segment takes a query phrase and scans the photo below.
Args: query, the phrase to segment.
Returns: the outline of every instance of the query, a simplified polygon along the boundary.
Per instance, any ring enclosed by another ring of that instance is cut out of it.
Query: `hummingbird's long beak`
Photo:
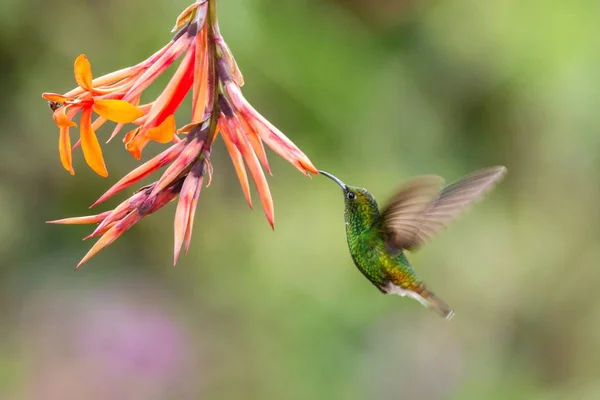
[[[324,171],[319,170],[318,172],[323,175],[331,179],[336,183],[343,189],[346,189],[346,185],[339,179],[333,175]]]

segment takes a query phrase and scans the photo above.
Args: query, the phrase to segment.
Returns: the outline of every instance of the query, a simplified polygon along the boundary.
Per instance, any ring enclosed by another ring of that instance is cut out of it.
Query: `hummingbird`
[[[362,274],[382,293],[411,297],[449,321],[455,314],[445,302],[435,295],[417,275],[405,254],[405,251],[414,252],[444,228],[474,202],[480,199],[502,179],[506,172],[505,166],[496,166],[474,172],[445,187],[443,178],[435,175],[418,176],[401,186],[393,197],[380,209],[375,199],[366,189],[347,185],[330,173],[323,171],[318,172],[331,179],[341,187],[344,196],[345,206],[344,216],[346,228],[347,241],[353,262]]]

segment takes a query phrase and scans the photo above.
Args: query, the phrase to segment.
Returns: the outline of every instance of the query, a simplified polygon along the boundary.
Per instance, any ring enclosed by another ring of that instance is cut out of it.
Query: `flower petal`
[[[126,231],[139,221],[141,217],[137,210],[134,210],[117,223],[104,234],[92,247],[75,268],[78,269],[86,262],[103,249],[112,243]]]
[[[90,108],[86,108],[82,111],[80,123],[81,146],[84,154],[84,157],[89,166],[98,174],[103,177],[107,177],[108,173],[104,161],[102,154],[102,151],[97,138],[91,126],[91,119],[92,111]]]
[[[159,125],[170,115],[172,115],[179,106],[191,88],[193,79],[194,69],[195,49],[192,45],[166,87],[154,103],[151,109],[148,113],[148,119],[145,124],[146,128]]]
[[[192,122],[200,122],[204,117],[206,105],[208,98],[208,65],[207,36],[207,27],[205,26],[195,38],[195,44],[196,48],[195,53],[195,59],[193,83],[192,112]]]
[[[174,161],[182,151],[185,144],[184,142],[180,142],[177,144],[172,146],[150,160],[139,166],[121,179],[115,184],[92,205],[91,208],[101,203],[117,193],[125,189],[140,180],[145,178],[158,169]]]
[[[177,130],[177,133],[183,134],[187,134],[192,131],[192,130],[201,126],[202,124],[202,122],[194,122],[185,125]]]
[[[174,115],[170,114],[159,126],[149,129],[145,134],[146,137],[159,143],[167,143],[172,141],[176,131],[176,123]]]
[[[175,32],[191,21],[195,17],[198,7],[203,3],[194,3],[183,10],[177,18],[174,26],[171,32]]]
[[[318,174],[317,170],[305,154],[288,138],[252,107],[243,96],[240,88],[234,82],[230,82],[225,85],[228,96],[234,106],[246,121],[258,134],[261,140],[282,157],[289,162],[306,175],[310,173]]]
[[[75,79],[78,85],[83,89],[90,92],[93,90],[92,80],[92,74],[91,65],[89,61],[85,55],[81,53],[76,59],[74,63],[74,69]]]
[[[105,233],[114,226],[117,222],[112,222],[101,228],[103,229],[98,229],[98,228],[93,232],[81,240],[85,241],[95,237],[103,235]]]
[[[63,95],[58,94],[54,93],[43,93],[42,96],[45,100],[61,103],[63,103],[66,101],[70,100],[70,98]]]
[[[200,154],[204,141],[200,139],[196,138],[188,144],[186,146],[181,152],[178,157],[166,170],[156,184],[151,192],[150,197],[156,196],[174,182],[186,168],[188,168]],[[185,144],[185,141],[181,142]]]
[[[250,126],[246,120],[243,115],[239,115],[240,128],[243,133],[248,139],[253,149],[261,163],[269,175],[272,175],[263,143],[255,130]]]
[[[60,159],[63,166],[72,175],[76,174],[75,173],[72,166],[72,159],[71,144],[69,132],[69,127],[68,126],[64,127],[60,127],[59,145],[59,149]]]
[[[185,179],[179,198],[174,219],[174,265],[176,265],[182,247],[188,224],[188,221],[191,211],[192,200],[198,183],[198,179],[190,174]]]
[[[126,101],[113,99],[94,99],[94,103],[92,107],[93,111],[99,115],[109,120],[119,123],[129,123],[144,115],[144,112],[137,107]]]
[[[174,42],[171,42],[163,48],[165,50],[154,55],[158,57],[151,57],[152,61],[147,68],[136,81],[127,94],[122,98],[125,100],[131,100],[140,96],[143,91],[149,86],[187,50],[192,40],[191,36],[185,35]]]
[[[145,200],[147,196],[147,190],[141,190],[134,194],[129,198],[120,204],[114,209],[110,212],[108,216],[103,220],[92,234],[91,236],[97,236],[99,232],[112,223],[118,222],[130,212],[139,207]]]
[[[258,159],[245,136],[240,132],[232,121],[228,121],[229,130],[235,138],[234,142],[240,151],[244,159],[257,188],[264,212],[267,219],[272,228],[274,228],[274,209],[273,202],[269,187]]]
[[[248,178],[242,155],[236,145],[234,144],[232,134],[225,120],[225,116],[220,118],[218,127],[222,135],[223,139],[231,158],[244,195],[249,206],[252,208],[252,204],[251,195]]]
[[[143,148],[145,147],[150,140],[142,135],[136,135],[132,140],[127,142],[125,146],[126,150],[137,160],[140,160]],[[135,130],[137,131],[139,129],[139,128]]]
[[[75,124],[66,113],[66,111],[67,107],[62,107],[58,109],[53,113],[53,118],[58,127],[72,127],[76,126],[76,122]]]
[[[185,252],[188,253],[191,242],[193,227],[199,196],[203,183],[204,176],[200,176],[198,179],[195,192],[190,206],[190,213],[188,219],[186,231],[185,236]]]
[[[218,43],[220,49],[223,55],[227,65],[229,68],[232,78],[236,85],[240,87],[244,85],[244,79],[242,74],[227,44],[221,39]]]
[[[58,220],[48,221],[45,223],[52,224],[94,224],[102,222],[110,213],[110,210],[96,215],[79,217],[75,217],[62,219]]]
[[[123,127],[125,123],[118,123],[113,130],[113,131],[110,136],[106,143],[108,143],[113,139],[114,139]],[[136,97],[131,103],[145,113],[149,108],[149,107],[145,110],[144,111],[144,106],[139,107],[140,97]]]

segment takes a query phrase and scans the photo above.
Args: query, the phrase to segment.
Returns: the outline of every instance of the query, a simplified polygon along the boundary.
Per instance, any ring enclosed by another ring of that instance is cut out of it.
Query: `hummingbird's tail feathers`
[[[427,303],[426,307],[431,309],[442,317],[447,320],[451,320],[455,314],[453,310],[442,300],[438,297],[432,292],[426,290],[421,294]]]
[[[390,282],[383,288],[387,294],[395,294],[403,297],[406,296],[413,298],[427,308],[431,309],[447,320],[451,320],[455,313],[449,306],[432,292],[427,289],[423,284],[415,291],[403,288]]]

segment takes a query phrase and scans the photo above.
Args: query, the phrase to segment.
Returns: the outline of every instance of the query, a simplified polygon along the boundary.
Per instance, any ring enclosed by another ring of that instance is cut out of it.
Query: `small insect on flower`
[[[91,65],[85,55],[78,56],[74,65],[77,87],[66,94],[45,93],[43,97],[50,102],[54,120],[59,128],[59,152],[63,167],[73,174],[69,129],[76,126],[72,119],[80,112],[80,143],[87,163],[99,175],[108,176],[95,131],[108,120],[118,123],[107,141],[117,136],[126,123],[138,125],[123,136],[123,141],[128,152],[136,159],[140,159],[144,148],[149,142],[172,143],[170,147],[124,176],[91,206],[97,205],[152,174],[162,167],[167,167],[159,179],[138,191],[111,211],[87,217],[70,218],[48,222],[58,224],[98,224],[97,228],[86,238],[101,237],[80,262],[78,267],[111,243],[147,215],[155,212],[170,202],[178,199],[174,223],[174,264],[184,243],[187,253],[190,243],[194,218],[200,192],[206,176],[208,187],[212,176],[210,157],[213,142],[220,132],[232,160],[245,197],[251,207],[251,200],[247,169],[256,186],[265,215],[270,225],[274,227],[274,205],[264,171],[271,175],[264,144],[308,176],[319,173],[307,156],[288,138],[252,107],[242,94],[243,77],[231,52],[220,33],[216,15],[216,0],[197,0],[180,14],[173,29],[176,33],[167,45],[139,64],[92,79]],[[140,105],[142,93],[180,57],[181,62],[165,88],[155,100]],[[191,89],[192,93],[192,116],[190,122],[178,129],[174,115]],[[99,116],[92,122],[93,112]]]

